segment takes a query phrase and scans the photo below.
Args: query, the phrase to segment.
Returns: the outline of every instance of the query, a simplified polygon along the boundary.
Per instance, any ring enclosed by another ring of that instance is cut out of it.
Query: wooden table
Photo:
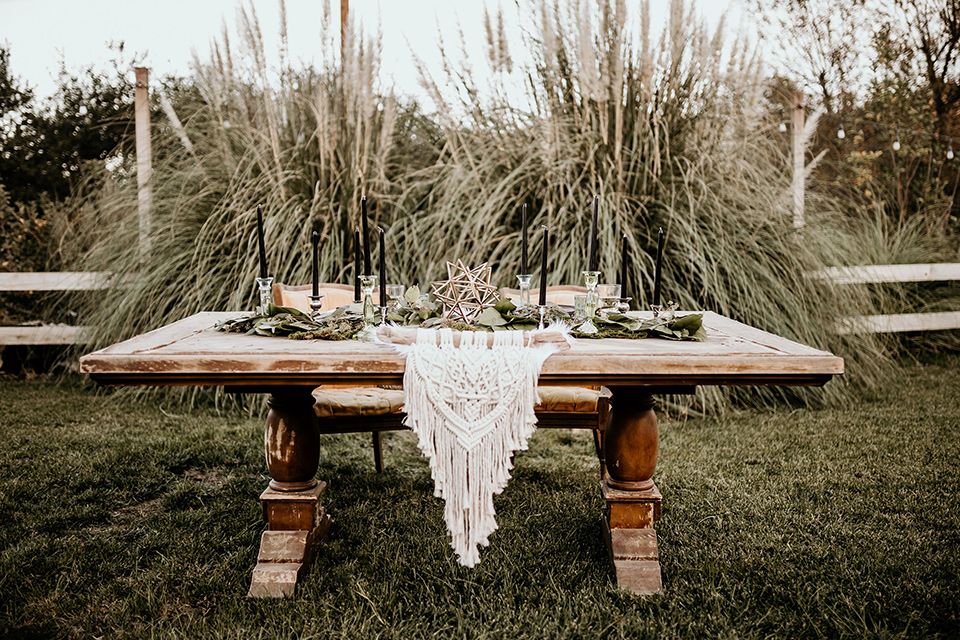
[[[265,438],[266,463],[272,480],[261,498],[267,524],[251,586],[251,595],[270,596],[290,594],[307,568],[317,541],[326,536],[330,520],[319,500],[326,483],[315,480],[319,459],[319,437],[314,415],[312,389],[323,384],[364,386],[402,383],[405,362],[387,346],[355,341],[297,341],[218,332],[214,323],[239,315],[235,313],[201,313],[82,357],[79,369],[103,385],[224,385],[228,390],[270,393]],[[603,514],[604,534],[619,586],[641,594],[662,589],[654,522],[659,518],[661,497],[653,481],[659,444],[653,395],[665,393],[692,393],[697,385],[822,385],[843,371],[843,359],[707,311],[703,316],[708,338],[702,342],[677,342],[658,339],[634,340],[579,340],[570,348],[547,358],[539,381],[545,385],[606,385],[613,392],[611,414],[603,442],[608,473],[600,485],[606,504]]]

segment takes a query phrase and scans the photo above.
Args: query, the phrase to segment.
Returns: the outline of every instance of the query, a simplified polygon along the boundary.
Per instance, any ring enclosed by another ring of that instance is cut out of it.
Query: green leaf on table
[[[673,340],[694,340],[701,341],[706,338],[706,333],[702,326],[702,314],[689,314],[689,315],[678,318],[668,322],[659,322],[655,321],[649,328],[651,333],[661,338]]]
[[[420,290],[418,285],[413,285],[405,290],[404,299],[407,303],[412,304],[418,300],[420,296]]]
[[[635,318],[620,314],[610,314],[605,317],[598,317],[598,324],[610,324],[618,326],[629,331],[639,331],[642,327],[641,321]]]
[[[686,330],[691,334],[695,333],[702,327],[702,314],[690,314],[676,319],[669,323],[670,328],[674,330]]]
[[[482,310],[480,314],[474,319],[474,324],[480,325],[492,328],[497,328],[506,326],[508,322],[496,308],[489,307]]]
[[[297,308],[292,307],[275,305],[272,303],[268,305],[267,312],[267,316],[274,316],[282,314],[290,314],[288,315],[298,316],[309,319],[309,316]]]
[[[500,314],[508,313],[514,311],[517,307],[509,298],[506,297],[499,299],[493,308]]]
[[[407,318],[411,314],[404,314],[398,311],[390,310],[387,313],[386,318],[388,321],[398,323],[406,323]]]

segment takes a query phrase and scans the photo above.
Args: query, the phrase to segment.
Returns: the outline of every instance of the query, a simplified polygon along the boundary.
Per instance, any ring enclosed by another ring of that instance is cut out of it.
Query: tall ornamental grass
[[[709,309],[799,341],[839,353],[847,359],[847,381],[871,387],[885,372],[884,346],[878,336],[838,336],[831,330],[839,316],[874,312],[877,302],[869,292],[809,278],[808,274],[826,266],[856,264],[861,260],[863,235],[845,225],[828,199],[807,199],[807,227],[797,232],[792,226],[789,161],[777,147],[774,123],[762,99],[763,78],[760,60],[744,39],[727,37],[723,23],[711,32],[683,0],[671,3],[668,27],[656,37],[651,33],[648,1],[633,15],[625,0],[597,4],[577,1],[537,5],[526,22],[538,27],[526,37],[536,63],[525,71],[529,114],[512,107],[502,91],[485,92],[468,70],[451,70],[439,79],[424,72],[423,80],[435,101],[445,140],[439,163],[407,176],[406,215],[398,219],[393,232],[406,249],[406,273],[423,281],[441,276],[444,260],[491,261],[502,285],[511,285],[520,261],[520,203],[529,203],[533,230],[543,224],[551,229],[548,284],[580,283],[586,266],[591,198],[599,194],[599,265],[605,281],[614,281],[620,269],[620,236],[626,235],[629,251],[628,292],[642,309],[650,303],[658,227],[667,232],[663,277],[666,298],[678,301],[683,309]],[[508,73],[501,61],[511,59],[501,40],[489,37],[491,73],[500,78]],[[444,89],[459,83],[461,102],[446,99]],[[722,397],[715,391],[699,399],[714,406]],[[835,397],[843,383],[831,383],[825,393]],[[540,233],[533,236],[533,257],[539,253]],[[778,392],[765,391],[750,397],[768,399]],[[823,395],[804,393],[796,396],[809,401]]]
[[[321,278],[351,282],[351,240],[361,194],[369,195],[373,226],[384,225],[391,250],[390,279],[423,284],[444,275],[444,261],[489,262],[500,285],[514,285],[520,258],[520,204],[528,203],[531,230],[544,223],[551,231],[548,284],[579,284],[586,264],[591,198],[600,196],[600,268],[608,282],[619,272],[620,238],[626,234],[629,252],[628,291],[640,309],[649,305],[658,227],[667,233],[663,275],[665,297],[688,309],[708,309],[844,356],[848,373],[822,391],[788,393],[803,403],[838,397],[846,386],[871,387],[886,373],[885,345],[877,335],[839,336],[832,330],[839,316],[873,313],[885,303],[873,290],[835,286],[807,275],[826,266],[861,264],[868,236],[848,227],[829,198],[808,196],[805,229],[792,228],[789,161],[775,143],[775,123],[762,99],[763,68],[746,40],[728,36],[723,24],[711,32],[683,0],[673,1],[666,29],[651,34],[649,3],[571,1],[529,6],[525,41],[535,63],[523,70],[528,111],[517,108],[505,87],[514,62],[496,16],[486,21],[492,82],[479,83],[469,71],[445,64],[440,77],[421,71],[436,110],[432,123],[378,89],[376,46],[348,36],[342,64],[326,21],[322,41],[329,62],[320,70],[268,72],[253,6],[241,14],[241,52],[235,51],[225,33],[207,62],[196,64],[196,94],[184,109],[182,130],[169,117],[157,130],[153,244],[145,262],[136,248],[136,189],[128,168],[122,166],[88,204],[94,247],[81,267],[120,274],[108,304],[92,304],[84,321],[97,327],[100,345],[203,310],[253,308],[256,265],[255,204],[264,203],[270,272],[284,282],[308,282],[308,236],[314,228],[322,233]],[[712,388],[697,397],[702,406],[723,407],[730,395]],[[737,398],[763,403],[789,392],[762,389]],[[531,265],[539,265],[540,233],[531,236]],[[461,98],[457,103],[444,97],[452,87]]]
[[[353,228],[359,225],[360,196],[366,194],[373,230],[381,221],[393,179],[414,164],[420,148],[393,144],[398,122],[409,129],[410,110],[378,87],[379,54],[374,40],[348,35],[343,52],[333,37],[329,1],[319,43],[327,54],[324,68],[296,70],[284,63],[279,72],[267,68],[259,24],[252,4],[239,12],[240,40],[238,47],[225,30],[206,61],[197,59],[191,88],[163,101],[166,116],[155,123],[152,224],[149,250],[145,254],[138,245],[135,168],[130,157],[86,203],[86,233],[94,246],[79,268],[110,271],[119,275],[106,305],[94,298],[86,309],[86,321],[97,328],[96,344],[103,344],[156,327],[201,310],[253,308],[255,295],[253,278],[257,273],[256,205],[263,203],[269,272],[280,282],[305,282],[309,275],[310,232],[320,232],[321,278],[352,283]],[[280,38],[286,51],[285,28]]]

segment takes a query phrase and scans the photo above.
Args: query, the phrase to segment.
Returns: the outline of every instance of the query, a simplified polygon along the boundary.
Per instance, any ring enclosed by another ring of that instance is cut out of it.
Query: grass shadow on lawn
[[[385,435],[386,473],[375,475],[367,435],[328,437],[322,443],[320,477],[330,481],[325,503],[337,522],[295,598],[278,602],[245,598],[263,526],[256,497],[266,484],[261,421],[200,410],[176,417],[149,403],[137,404],[43,381],[0,380],[0,637],[362,637],[554,638],[733,637],[956,637],[960,632],[960,588],[955,559],[960,547],[960,357],[945,356],[921,366],[907,366],[882,396],[850,407],[741,413],[723,418],[662,422],[657,480],[665,501],[658,532],[665,592],[639,599],[614,587],[600,533],[598,475],[589,434],[544,430],[517,457],[514,479],[496,502],[499,526],[476,569],[461,568],[454,560],[426,464],[409,432]]]

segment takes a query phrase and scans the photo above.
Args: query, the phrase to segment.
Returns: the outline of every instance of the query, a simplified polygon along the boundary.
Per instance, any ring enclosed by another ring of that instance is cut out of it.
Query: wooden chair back
[[[546,296],[547,302],[552,302],[559,305],[574,307],[574,296],[579,295],[586,294],[587,290],[586,287],[571,285],[548,286]],[[520,293],[519,289],[505,288],[500,290],[503,295],[519,299]],[[530,292],[530,301],[535,304],[539,301],[539,287],[537,288],[532,288]]]
[[[274,304],[281,306],[292,307],[307,313],[310,311],[308,296],[312,293],[312,285],[293,286],[280,283],[275,283],[272,289]],[[336,283],[321,283],[318,290],[323,296],[321,311],[333,310],[338,307],[354,303],[354,286]],[[373,299],[375,304],[379,304],[379,292],[375,289]]]

